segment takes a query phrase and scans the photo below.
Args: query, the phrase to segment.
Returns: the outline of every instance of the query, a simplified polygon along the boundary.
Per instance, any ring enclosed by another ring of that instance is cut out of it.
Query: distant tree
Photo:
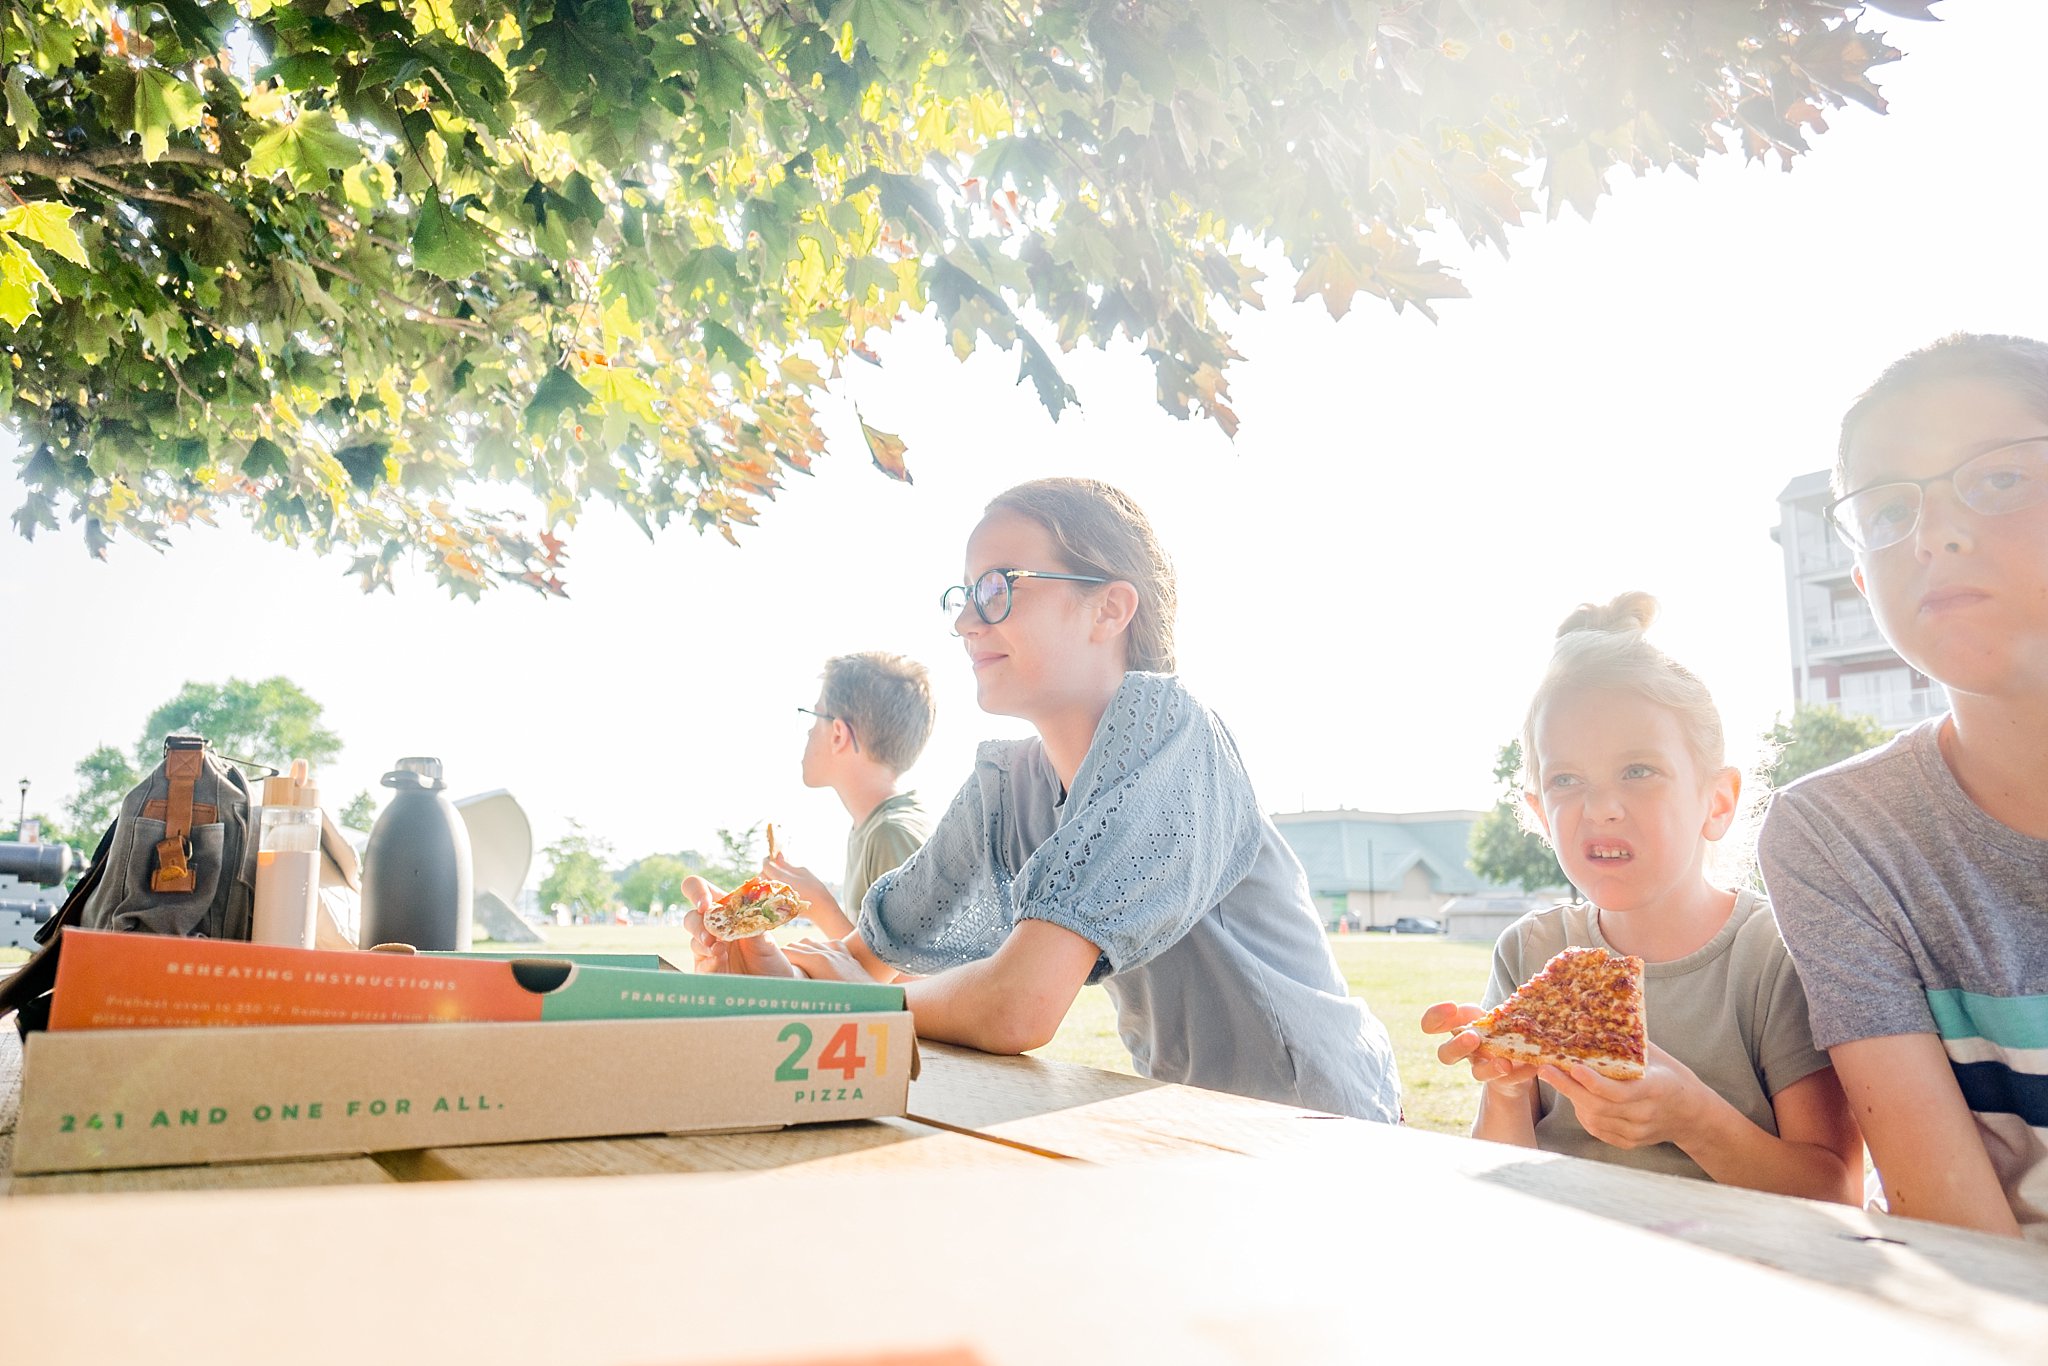
[[[608,869],[611,850],[609,844],[586,835],[579,822],[571,820],[569,832],[544,850],[553,865],[539,887],[538,898],[542,908],[565,907],[580,917],[603,914],[611,905],[617,894],[617,886]]]
[[[1522,824],[1525,807],[1521,777],[1522,760],[1520,740],[1512,740],[1499,751],[1494,776],[1503,791],[1495,806],[1475,823],[1470,839],[1470,863],[1476,873],[1494,883],[1520,886],[1526,892],[1566,887],[1570,885],[1549,843]]]
[[[739,831],[722,828],[715,831],[721,848],[716,856],[703,860],[698,870],[702,876],[715,885],[728,890],[758,874],[762,857],[760,843],[761,824],[757,823]]]
[[[87,846],[81,852],[90,854],[100,835],[112,821],[122,799],[142,778],[131,758],[115,747],[104,745],[95,749],[77,764],[78,789],[65,808],[70,827]]]
[[[342,807],[337,817],[338,823],[347,828],[366,831],[370,829],[377,813],[377,803],[372,793],[367,789],[359,792]]]
[[[673,855],[655,854],[640,859],[623,871],[619,879],[619,898],[628,908],[652,914],[656,906],[674,906],[682,900],[681,883],[692,870],[683,859]]]
[[[1798,778],[1875,747],[1890,739],[1893,732],[1869,717],[1845,713],[1832,704],[1797,703],[1790,722],[1778,719],[1764,737],[1776,753],[1766,775],[1773,790]]]
[[[66,808],[70,830],[90,845],[112,820],[123,797],[162,761],[164,736],[180,730],[202,734],[218,754],[281,767],[296,757],[318,766],[334,760],[343,748],[341,738],[321,724],[322,706],[287,678],[277,676],[256,682],[231,678],[222,683],[187,682],[176,695],[151,712],[132,751],[126,754],[111,745],[101,745],[76,764],[77,789]]]
[[[176,730],[194,731],[205,736],[217,753],[279,766],[299,757],[316,766],[332,761],[344,748],[340,737],[320,724],[323,707],[287,678],[276,676],[254,683],[232,677],[221,684],[188,682],[175,697],[156,709],[145,722],[135,755],[144,772],[161,760],[163,737]]]

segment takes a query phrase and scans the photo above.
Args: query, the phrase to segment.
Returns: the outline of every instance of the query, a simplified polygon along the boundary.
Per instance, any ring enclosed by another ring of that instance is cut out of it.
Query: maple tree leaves
[[[1425,313],[1466,291],[1427,248],[1439,231],[1507,249],[1507,228],[1538,210],[1591,212],[1613,168],[1692,167],[1725,145],[1790,161],[1844,102],[1883,109],[1869,71],[1894,57],[1855,4],[1786,0],[1751,5],[1615,6],[1608,0],[1425,0],[1394,6],[1352,0],[1182,6],[1089,0],[532,0],[532,4],[186,0],[128,10],[98,0],[24,0],[1,11],[0,406],[24,442],[22,535],[77,522],[93,554],[120,533],[161,546],[168,526],[232,513],[287,543],[346,549],[365,588],[385,586],[410,556],[466,597],[500,584],[561,593],[565,530],[592,498],[616,505],[651,535],[676,522],[730,538],[826,450],[815,404],[848,357],[874,361],[873,337],[910,313],[934,313],[953,351],[1014,350],[1019,380],[1055,418],[1077,400],[1057,352],[1127,338],[1153,365],[1161,406],[1232,432],[1230,313],[1265,304],[1253,248],[1277,247],[1296,273],[1294,294],[1343,317],[1361,294]],[[862,439],[879,470],[907,481],[915,452],[863,422]],[[491,507],[493,484],[517,492],[525,517]],[[1872,9],[1925,19],[1928,2],[1891,0]]]

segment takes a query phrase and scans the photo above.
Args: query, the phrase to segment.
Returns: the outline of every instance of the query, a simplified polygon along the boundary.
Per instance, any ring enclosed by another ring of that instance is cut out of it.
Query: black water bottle
[[[446,794],[439,758],[404,757],[380,781],[396,794],[374,824],[364,855],[360,946],[367,949],[380,944],[403,943],[425,951],[467,950],[471,947],[473,906],[471,854],[466,824]]]

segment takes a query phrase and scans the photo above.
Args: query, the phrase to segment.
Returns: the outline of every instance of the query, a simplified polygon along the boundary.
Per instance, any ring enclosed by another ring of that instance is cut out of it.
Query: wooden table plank
[[[1200,1366],[1396,1359],[1468,1340],[1486,1306],[1467,1273],[1476,1250],[1504,1235],[1541,1254],[1541,1290],[1494,1304],[1517,1361],[1585,1361],[1588,1342],[1564,1320],[1578,1290],[1602,1341],[1695,1360],[1747,1361],[1760,1351],[1795,1360],[1923,1360],[1955,1366],[2037,1357],[2048,1336],[2048,1309],[2003,1296],[1969,1322],[1930,1313],[1909,1294],[1857,1295],[1643,1231],[1452,1169],[1445,1140],[1384,1129],[1385,1160],[1349,1177],[1292,1163],[1213,1159],[1113,1168],[1040,1162],[1008,1172],[886,1172],[855,1182],[798,1167],[761,1182],[654,1177],[628,1182],[452,1182],[382,1188],[0,1202],[0,1243],[39,1250],[11,1268],[8,1343],[27,1360],[205,1359],[214,1366],[275,1361],[281,1343],[310,1366],[458,1361],[717,1364],[850,1359],[884,1351],[959,1349],[987,1366],[1164,1361]],[[385,1285],[447,1288],[442,1292],[371,1297],[336,1315],[332,1291],[372,1262]],[[554,1249],[604,1249],[600,1300],[566,1287]],[[97,1284],[121,1286],[120,1313],[90,1313],[75,1268],[90,1264]],[[220,1297],[218,1260],[190,1256],[191,1247],[233,1247],[244,1272],[233,1297]],[[493,1286],[490,1304],[475,1303],[447,1281],[452,1258],[468,1283]],[[1558,1331],[1535,1331],[1546,1310],[1559,1315]],[[838,1292],[853,1277],[857,1303]]]
[[[1441,1168],[1722,1253],[1742,1257],[1854,1293],[1887,1297],[1906,1289],[1931,1313],[1963,1322],[1991,1314],[2000,1295],[2048,1307],[2048,1249],[1842,1206],[1797,1200],[1502,1145],[1329,1118],[1255,1101],[1028,1058],[992,1058],[945,1045],[921,1045],[925,1066],[909,1101],[913,1114],[1097,1163],[1131,1164],[1217,1151],[1313,1163],[1337,1185],[1375,1179],[1390,1166],[1414,1161],[1420,1143]]]
[[[380,1154],[375,1160],[398,1180],[486,1180],[619,1175],[779,1173],[790,1168],[841,1173],[895,1170],[1006,1169],[1047,1160],[998,1143],[951,1133],[898,1118],[799,1127],[759,1133],[651,1137],[496,1145]]]
[[[1097,1163],[1116,1164],[1221,1153],[1266,1157],[1305,1155],[1321,1150],[1339,1129],[1379,1127],[1239,1097],[1031,1057],[994,1057],[963,1048],[920,1041],[923,1068],[909,1095],[909,1115],[922,1122],[981,1134],[1060,1156]]]
[[[1855,1292],[1910,1299],[1924,1312],[1962,1322],[1993,1316],[2001,1297],[2013,1297],[2048,1310],[2048,1248],[1836,1204],[1766,1195],[1733,1187],[1616,1167],[1499,1144],[1427,1134],[1444,1148],[1444,1161],[1467,1176]],[[2048,1340],[2042,1341],[2041,1357],[2048,1360]]]

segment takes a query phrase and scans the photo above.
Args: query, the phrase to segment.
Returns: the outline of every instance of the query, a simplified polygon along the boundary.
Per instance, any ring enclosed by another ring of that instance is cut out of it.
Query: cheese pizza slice
[[[787,884],[756,876],[718,900],[704,916],[705,929],[712,937],[722,940],[734,940],[756,936],[785,924],[808,911],[809,903],[798,897]]]
[[[1644,1076],[1647,1044],[1646,1018],[1642,984],[1643,960],[1597,947],[1570,947],[1561,952],[1503,1002],[1467,1026],[1486,1040],[1476,1052],[1514,1063],[1565,1066],[1575,1062],[1616,1080]]]

